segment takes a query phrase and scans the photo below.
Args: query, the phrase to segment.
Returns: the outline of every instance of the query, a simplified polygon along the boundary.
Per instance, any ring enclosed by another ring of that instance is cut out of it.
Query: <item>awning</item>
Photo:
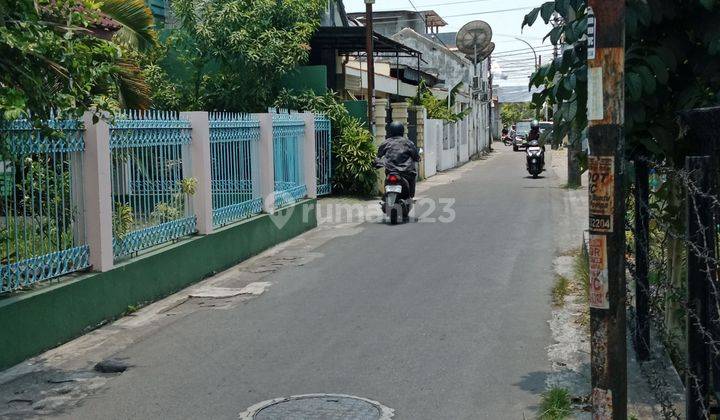
[[[339,55],[347,54],[366,53],[366,27],[320,27],[314,35],[311,41],[311,49],[335,49]],[[420,58],[422,53],[401,43],[375,32],[374,35],[374,56],[379,57],[413,57]]]

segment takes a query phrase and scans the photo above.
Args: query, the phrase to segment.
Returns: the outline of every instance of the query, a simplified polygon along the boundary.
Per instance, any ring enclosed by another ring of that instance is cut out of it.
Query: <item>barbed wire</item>
[[[650,188],[650,198],[647,203],[635,201],[633,193],[626,196],[627,213],[625,230],[631,240],[626,245],[625,260],[627,272],[636,285],[636,293],[645,293],[648,298],[648,315],[663,345],[681,366],[674,367],[697,392],[698,397],[697,406],[702,416],[709,419],[710,409],[700,390],[713,386],[712,379],[706,385],[694,374],[686,368],[687,360],[678,360],[678,355],[684,354],[675,342],[679,321],[685,319],[685,329],[680,328],[679,335],[687,335],[691,328],[702,340],[713,359],[720,359],[720,288],[717,281],[718,253],[718,222],[720,218],[720,198],[713,192],[718,175],[714,169],[709,174],[698,174],[689,169],[670,166],[666,163],[644,159],[654,174],[654,181],[662,181],[658,188]],[[656,358],[655,364],[640,362],[641,370],[662,409],[664,418],[680,418],[665,388],[658,371]],[[705,315],[698,313],[688,299],[684,285],[689,279],[688,268],[692,259],[696,272],[706,283],[709,296]],[[637,281],[636,262],[634,252],[631,245],[635,243],[646,251],[648,284],[647,289],[637,290],[643,283]],[[636,243],[645,238],[636,235],[633,210],[638,206],[648,217],[647,243]],[[709,177],[701,188],[695,180],[701,180],[703,176]],[[711,377],[712,367],[708,366],[707,378]],[[669,325],[674,317],[678,318],[674,325]],[[648,348],[652,348],[649,343],[642,342]],[[681,312],[679,316],[668,311]],[[659,366],[663,369],[670,366]]]

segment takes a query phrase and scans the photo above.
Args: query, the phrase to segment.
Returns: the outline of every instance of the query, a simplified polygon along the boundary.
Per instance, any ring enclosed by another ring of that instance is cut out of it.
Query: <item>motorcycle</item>
[[[501,140],[505,146],[511,146],[512,144],[512,140],[509,135],[503,135]]]
[[[409,194],[409,185],[407,180],[397,172],[391,172],[387,174],[385,181],[385,191],[382,199],[381,206],[382,211],[387,217],[392,225],[397,224],[399,217],[402,217],[403,221],[407,221],[413,205],[413,200]]]
[[[397,224],[400,216],[405,223],[409,220],[409,215],[413,206],[414,200],[410,195],[410,187],[408,182],[399,172],[389,172],[386,176],[384,187],[384,193],[381,203],[381,210],[389,220],[391,225]],[[420,148],[419,153],[422,157],[424,149]]]
[[[542,147],[534,145],[527,147],[526,152],[526,166],[528,171],[533,178],[537,178],[544,169],[544,151]]]

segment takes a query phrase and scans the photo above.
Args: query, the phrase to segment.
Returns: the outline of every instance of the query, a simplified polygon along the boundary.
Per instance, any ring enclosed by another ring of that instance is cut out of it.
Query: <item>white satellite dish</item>
[[[466,24],[461,28],[456,37],[456,44],[459,51],[476,59],[480,53],[490,47],[493,33],[489,24],[481,20],[475,20]]]

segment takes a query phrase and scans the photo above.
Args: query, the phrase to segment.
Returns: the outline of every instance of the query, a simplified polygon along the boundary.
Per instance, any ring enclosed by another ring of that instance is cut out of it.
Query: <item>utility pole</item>
[[[593,32],[588,34],[588,112],[590,149],[589,164],[590,285],[592,406],[593,418],[624,420],[627,416],[626,292],[624,253],[625,249],[624,200],[622,188],[624,140],[623,134],[624,114],[624,76],[625,0],[590,0],[588,21],[594,23]]]
[[[492,60],[491,56],[488,56],[488,75],[489,107],[489,142],[488,147],[489,151],[493,150],[492,144],[493,140],[493,134],[492,130],[493,122],[493,87],[492,64]]]
[[[372,7],[376,0],[365,0],[366,8],[365,24],[366,28],[367,77],[368,81],[367,85],[368,89],[367,96],[368,126],[374,135],[373,125],[374,119],[375,93],[374,63],[373,20],[373,12]]]

